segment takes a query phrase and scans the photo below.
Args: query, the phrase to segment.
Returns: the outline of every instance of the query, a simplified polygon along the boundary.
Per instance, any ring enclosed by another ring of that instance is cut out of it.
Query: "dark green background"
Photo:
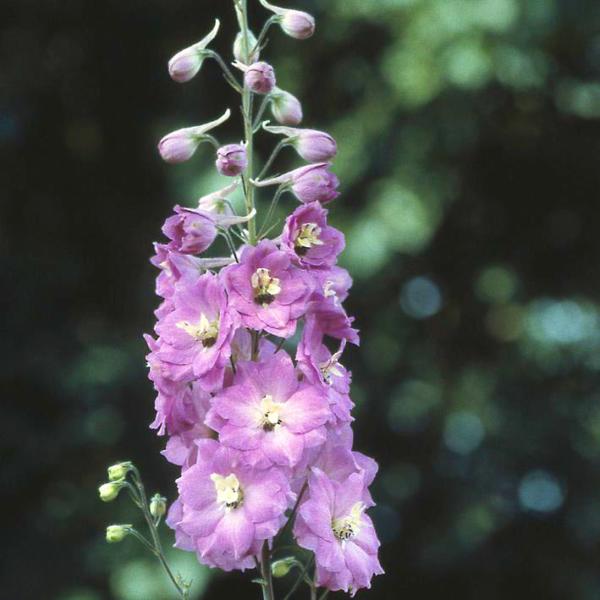
[[[337,136],[341,151],[335,168],[342,181],[342,196],[332,207],[332,220],[348,234],[344,263],[356,279],[348,305],[362,331],[363,345],[344,357],[355,376],[356,447],[378,459],[382,470],[373,490],[379,506],[372,511],[383,542],[381,558],[387,572],[362,599],[600,599],[600,307],[599,303],[600,5],[596,0],[298,0],[296,6],[316,14],[319,29],[312,41],[296,42],[274,30],[265,57],[275,65],[280,85],[303,99],[307,126],[325,129]],[[161,600],[172,597],[160,571],[132,540],[110,547],[103,540],[103,527],[112,522],[139,522],[124,497],[107,506],[96,500],[106,465],[127,457],[140,466],[149,486],[173,499],[177,472],[159,454],[164,442],[147,428],[153,417],[153,392],[146,378],[142,332],[151,330],[156,302],[149,258],[161,224],[174,203],[188,204],[219,185],[208,146],[187,165],[168,167],[158,159],[154,144],[166,131],[212,119],[228,104],[237,116],[219,133],[225,142],[240,140],[237,100],[212,62],[185,87],[170,81],[165,66],[171,54],[205,35],[217,15],[223,26],[214,47],[229,58],[234,25],[231,3],[223,0],[4,0],[0,6],[0,259],[2,278],[2,360],[0,597],[14,600]],[[176,567],[196,579],[196,592],[207,598],[255,598],[259,589],[242,576],[210,577],[188,554],[174,553]],[[300,165],[290,151],[277,165],[280,170]],[[252,0],[254,28],[268,14]]]

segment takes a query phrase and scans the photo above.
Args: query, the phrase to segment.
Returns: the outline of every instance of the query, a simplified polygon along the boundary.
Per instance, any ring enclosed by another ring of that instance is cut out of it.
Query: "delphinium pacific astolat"
[[[149,375],[157,392],[154,428],[166,438],[165,458],[182,470],[177,482],[178,496],[166,513],[166,500],[157,494],[148,502],[138,470],[130,461],[109,468],[109,482],[99,488],[102,500],[112,500],[124,488],[144,514],[151,537],[146,537],[132,525],[111,525],[107,531],[108,542],[133,535],[158,557],[183,599],[189,596],[189,584],[170,571],[156,530],[164,514],[175,535],[175,547],[195,553],[202,564],[228,571],[256,569],[265,600],[275,600],[274,580],[294,572],[297,577],[286,597],[306,582],[313,600],[339,589],[351,594],[370,585],[373,575],[383,573],[377,557],[379,543],[367,510],[374,504],[368,489],[378,469],[374,460],[353,450],[351,376],[341,363],[347,343],[358,345],[359,335],[343,306],[353,280],[336,262],[345,244],[343,233],[328,224],[328,208],[338,195],[338,180],[329,168],[337,152],[336,142],[328,133],[299,127],[303,116],[300,100],[277,86],[275,69],[262,58],[269,29],[275,25],[292,38],[302,40],[313,35],[316,21],[305,12],[277,7],[259,0],[270,15],[257,38],[248,27],[249,0],[232,0],[239,26],[230,63],[209,47],[219,31],[219,20],[203,40],[177,53],[169,62],[170,78],[183,84],[196,76],[207,58],[218,62],[227,82],[241,95],[243,142],[221,145],[216,138],[219,126],[231,117],[230,109],[206,124],[173,131],[158,143],[163,160],[174,163],[190,160],[200,146],[214,147],[216,170],[224,177],[221,188],[201,198],[192,209],[176,205],[162,228],[166,241],[156,244],[152,262],[159,270],[155,292],[163,299],[156,312],[155,335],[147,336]],[[287,146],[294,148],[303,164],[280,176],[269,172],[279,152]],[[261,166],[253,149],[255,135],[275,135],[274,151]],[[226,241],[227,256],[206,259],[202,255],[220,235]],[[264,215],[256,214],[255,197],[269,192],[272,203]],[[275,220],[279,203],[285,199],[290,213],[283,222]],[[236,207],[231,197],[238,188],[244,197],[244,207]],[[290,339],[300,333],[296,349]],[[264,119],[269,108],[274,122]]]

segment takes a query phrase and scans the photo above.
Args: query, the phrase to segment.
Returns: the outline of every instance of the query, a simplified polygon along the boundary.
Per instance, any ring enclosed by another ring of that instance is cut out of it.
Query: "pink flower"
[[[275,74],[272,66],[265,62],[256,62],[249,66],[244,68],[244,83],[246,87],[256,94],[269,94],[274,88],[276,84]]]
[[[184,384],[184,392],[170,405],[168,419],[172,421],[176,419],[180,424],[176,431],[171,424],[168,428],[170,436],[165,449],[162,453],[168,461],[185,469],[196,462],[197,449],[196,440],[215,436],[215,432],[203,423],[210,404],[210,395],[202,389],[197,382],[190,385]],[[157,418],[153,425],[166,418],[166,405],[157,404]]]
[[[156,330],[160,337],[161,344],[156,354],[164,362],[175,380],[190,380],[196,377],[203,388],[211,392],[222,384],[225,367],[228,363],[231,351],[230,343],[237,326],[237,317],[228,307],[226,294],[216,275],[208,273],[200,276],[194,284],[189,286],[177,287],[172,299],[174,310],[157,323]]]
[[[344,248],[345,242],[343,234],[336,229],[327,225],[327,212],[317,201],[298,208],[286,220],[281,239],[281,246],[293,259],[296,263],[306,267],[330,267],[334,265],[338,256]]]
[[[272,464],[294,467],[301,460],[305,449],[321,445],[326,439],[325,423],[330,419],[330,413],[326,393],[322,386],[299,382],[292,360],[283,350],[261,363],[254,362],[238,363],[233,384],[214,397],[212,407],[207,416],[207,423],[219,431],[219,440],[224,445],[244,452],[244,459],[251,464],[266,467]],[[219,418],[215,424],[214,416]]]
[[[313,281],[307,274],[292,265],[288,254],[279,250],[272,241],[263,240],[256,247],[245,246],[240,256],[240,263],[231,265],[220,272],[228,293],[231,308],[238,312],[244,326],[256,330],[263,330],[281,337],[290,337],[295,332],[297,320],[305,313],[308,298],[313,289]]]
[[[217,236],[217,229],[214,217],[208,212],[183,208],[177,205],[174,209],[175,214],[165,220],[162,231],[171,241],[170,247],[178,252],[186,254],[198,254],[203,252],[211,246]]]
[[[229,144],[218,149],[217,154],[216,167],[219,173],[223,175],[233,177],[241,174],[246,168],[248,163],[246,149],[244,145],[240,144]]]
[[[308,490],[300,506],[294,527],[294,534],[299,545],[314,552],[317,570],[317,584],[333,591],[342,590],[354,595],[358,589],[369,588],[373,575],[382,574],[383,570],[377,557],[379,542],[371,520],[365,513],[364,493],[365,487],[365,472],[352,473],[346,480],[341,482],[331,479],[321,470],[314,467],[309,480]]]
[[[253,557],[259,554],[263,541],[273,538],[285,520],[285,511],[293,500],[288,481],[283,471],[275,467],[261,471],[248,467],[241,462],[240,453],[224,447],[213,440],[202,440],[197,442],[198,456],[195,464],[183,472],[177,483],[180,495],[179,505],[169,517],[169,523],[178,533],[177,544],[186,549],[194,549],[201,563],[226,570],[251,568],[255,566]]]

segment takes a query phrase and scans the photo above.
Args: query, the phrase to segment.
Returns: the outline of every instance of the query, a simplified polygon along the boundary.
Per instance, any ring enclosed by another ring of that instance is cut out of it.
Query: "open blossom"
[[[270,24],[277,23],[287,35],[304,40],[315,32],[315,20],[309,13],[272,5],[268,0],[259,2],[273,13],[258,39],[248,30],[247,2],[234,3],[241,30],[233,43],[234,66],[244,74],[244,86],[228,69],[226,60],[207,48],[219,29],[219,21],[205,39],[177,53],[169,63],[169,73],[176,82],[190,81],[208,56],[218,60],[228,83],[241,95],[245,140],[217,148],[216,172],[232,178],[230,185],[201,197],[193,208],[177,206],[161,228],[168,241],[157,245],[151,261],[159,270],[155,290],[161,301],[156,314],[155,336],[147,336],[149,377],[156,391],[154,429],[167,436],[163,456],[180,470],[178,497],[171,505],[165,522],[174,530],[176,547],[195,553],[202,564],[226,570],[268,569],[282,532],[288,523],[299,546],[314,553],[317,586],[351,593],[370,586],[372,576],[383,572],[377,558],[379,543],[366,510],[375,504],[369,490],[378,468],[375,460],[353,450],[351,372],[342,364],[347,343],[359,344],[359,335],[343,305],[352,284],[350,274],[336,263],[345,245],[344,234],[328,224],[328,210],[323,206],[338,196],[339,181],[330,168],[338,147],[332,136],[319,130],[297,128],[303,117],[302,105],[295,96],[277,87],[273,67],[259,59]],[[229,119],[230,110],[212,122],[171,132],[158,143],[161,157],[172,164],[190,159],[202,142],[220,145],[210,131]],[[283,192],[292,192],[301,204],[294,205],[274,240],[267,237],[275,228],[273,209],[257,222],[253,188],[280,185],[272,209]],[[247,153],[254,145],[253,136],[268,104],[278,125],[261,124],[266,133],[286,136],[266,164],[261,167]],[[307,164],[278,176],[268,176],[275,155],[282,146],[292,146]],[[226,257],[201,257],[219,234],[227,241]],[[252,111],[252,94],[264,94],[264,101]],[[244,203],[233,195],[238,187]],[[238,217],[240,205],[247,214]]]
[[[180,206],[175,206],[174,210],[175,214],[168,218],[163,225],[163,232],[171,241],[171,247],[176,251],[187,254],[198,254],[203,252],[212,245],[217,236],[217,229],[215,220],[211,214],[207,212],[184,208]]]
[[[308,267],[330,267],[334,265],[345,244],[344,236],[341,232],[327,224],[327,212],[320,203],[316,202],[299,207],[286,220],[281,240],[282,249],[289,253],[295,262]]]
[[[372,522],[365,512],[366,507],[364,502],[365,476],[363,472],[352,473],[346,480],[341,482],[331,479],[321,470],[314,467],[309,479],[308,491],[299,508],[294,528],[294,535],[300,546],[312,550],[315,554],[317,584],[333,591],[342,590],[354,595],[357,590],[370,587],[372,577],[383,572],[377,556],[379,544]]]
[[[325,423],[329,420],[330,414],[326,392],[321,386],[299,382],[293,363],[283,350],[262,362],[239,363],[233,385],[225,389],[213,399],[212,406],[206,421],[218,430],[220,443],[245,452],[244,457],[248,463],[264,467],[274,464],[294,467],[302,458],[305,448],[321,445],[326,439]],[[213,417],[219,417],[218,424],[213,424]]]
[[[158,357],[171,365],[175,378],[189,380],[195,377],[205,389],[210,390],[221,384],[225,367],[229,360],[230,352],[230,343],[237,325],[235,313],[229,310],[226,295],[216,275],[208,273],[200,276],[194,285],[177,288],[173,297],[174,310],[158,322],[156,329],[163,343],[157,353]]]
[[[221,271],[222,279],[228,292],[231,308],[239,313],[243,325],[255,330],[263,330],[281,337],[290,337],[295,332],[297,320],[306,312],[307,300],[313,289],[313,281],[308,275],[291,264],[290,257],[285,252],[278,250],[273,241],[263,240],[256,247],[246,246],[241,253],[239,264],[233,264]]]
[[[259,554],[263,541],[275,535],[285,519],[284,513],[293,500],[287,477],[281,469],[256,470],[242,463],[240,453],[227,448],[213,440],[202,440],[197,442],[198,450],[197,462],[183,472],[177,483],[180,495],[180,503],[173,517],[169,519],[171,525],[182,534],[182,545],[187,549],[194,548],[201,563],[227,570],[255,567],[253,557]]]

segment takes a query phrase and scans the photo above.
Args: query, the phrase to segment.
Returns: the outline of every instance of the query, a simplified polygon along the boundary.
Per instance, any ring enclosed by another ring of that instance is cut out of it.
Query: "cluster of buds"
[[[164,457],[180,468],[177,500],[171,505],[166,522],[175,531],[176,547],[196,552],[200,563],[225,570],[260,567],[265,599],[274,600],[272,577],[284,577],[297,566],[313,588],[350,592],[370,586],[372,576],[383,572],[377,558],[379,542],[367,510],[374,504],[368,489],[378,469],[375,461],[353,449],[351,375],[341,362],[347,344],[359,344],[359,335],[343,305],[353,281],[336,262],[345,245],[343,234],[328,223],[328,206],[338,195],[339,181],[330,168],[338,150],[334,138],[323,131],[299,128],[303,115],[299,99],[277,87],[275,69],[260,57],[269,27],[275,23],[290,37],[302,40],[314,35],[315,19],[305,12],[277,7],[264,0],[259,3],[271,13],[258,38],[248,28],[247,0],[233,0],[240,28],[233,45],[233,66],[242,74],[240,82],[221,57],[207,47],[218,33],[219,21],[204,39],[176,54],[169,63],[169,73],[176,82],[190,81],[199,71],[205,57],[214,58],[222,67],[227,82],[242,95],[244,141],[221,145],[214,133],[230,116],[229,110],[213,122],[176,131],[162,138],[158,150],[167,163],[189,160],[203,141],[216,148],[216,170],[232,182],[200,200],[194,208],[177,207],[162,227],[168,241],[156,245],[152,263],[159,268],[156,290],[162,301],[156,312],[155,336],[147,336],[149,376],[157,392],[154,428],[168,437]],[[314,554],[315,571],[311,580],[295,555],[270,563],[271,552],[283,533],[290,531],[297,546]],[[291,146],[306,163],[280,176],[268,176],[270,167],[283,147]],[[257,176],[253,136],[259,132],[277,136],[277,146]],[[107,501],[120,492],[128,467],[124,464],[101,490],[101,497]],[[281,198],[288,193],[299,201],[283,222],[272,221]],[[274,185],[270,208],[257,227],[256,196],[269,190]],[[226,255],[214,258],[200,257],[221,236],[226,243]],[[230,196],[238,186],[244,191],[244,213],[239,215]],[[148,508],[153,517],[161,517],[167,507],[162,498],[155,497]],[[262,112],[269,105],[277,125],[261,122]],[[110,531],[111,542],[125,536],[128,525]],[[260,109],[251,101],[254,95],[262,97]],[[300,341],[294,350],[292,339],[298,331]]]

